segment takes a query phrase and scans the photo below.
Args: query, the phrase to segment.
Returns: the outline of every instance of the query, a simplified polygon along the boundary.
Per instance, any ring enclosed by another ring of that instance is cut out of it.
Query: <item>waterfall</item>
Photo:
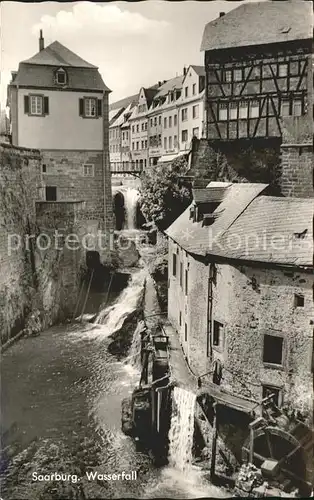
[[[195,394],[179,387],[174,387],[172,399],[172,410],[171,423],[169,433],[169,464],[173,467],[180,470],[184,470],[190,466],[192,461],[192,452],[194,429],[194,413],[196,398]]]
[[[145,328],[145,324],[143,321],[139,321],[135,330],[132,341],[128,357],[126,358],[126,362],[128,362],[132,367],[140,369],[141,367],[141,334],[144,330]]]
[[[138,308],[143,295],[145,279],[148,271],[144,269],[140,269],[132,274],[127,286],[117,298],[114,304],[104,308],[99,312],[94,321],[79,332],[75,332],[75,336],[77,339],[82,338],[97,339],[100,341],[104,338],[108,337],[120,329],[123,325],[126,318]]]
[[[137,206],[139,198],[139,193],[137,189],[133,188],[127,188],[124,194],[125,200],[126,223],[126,229],[135,229],[136,227],[136,216]]]

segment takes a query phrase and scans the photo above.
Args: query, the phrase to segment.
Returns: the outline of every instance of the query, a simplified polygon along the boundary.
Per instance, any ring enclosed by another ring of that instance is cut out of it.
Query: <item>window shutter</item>
[[[45,115],[49,114],[49,99],[48,97],[44,97],[44,113]]]
[[[29,96],[24,96],[24,113],[29,113]]]
[[[97,104],[97,116],[102,116],[102,100],[100,99],[98,99]]]
[[[79,100],[79,116],[84,116],[84,100],[85,99],[81,98]]]

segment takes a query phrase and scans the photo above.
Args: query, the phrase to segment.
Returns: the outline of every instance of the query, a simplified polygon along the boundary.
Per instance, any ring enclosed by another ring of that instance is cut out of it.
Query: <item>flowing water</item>
[[[196,398],[195,394],[179,387],[174,387],[173,391],[172,402],[173,407],[169,435],[169,464],[175,468],[183,470],[191,467],[192,459],[192,452],[194,428],[194,415]]]
[[[138,364],[130,360],[122,363],[107,351],[111,341],[110,334],[119,328],[126,311],[134,311],[143,292],[145,279],[145,315],[151,317],[159,311],[152,280],[148,276],[146,270],[141,269],[133,273],[127,287],[114,302],[98,315],[96,324],[80,323],[50,328],[39,336],[22,339],[3,354],[1,370],[1,427],[2,433],[1,478],[1,497],[7,500],[19,499],[42,500],[109,498],[193,498],[203,496],[226,497],[223,492],[204,481],[192,469],[187,473],[181,470],[173,452],[171,465],[160,469],[156,468],[148,454],[138,449],[135,442],[121,432],[121,400],[131,394],[139,379]],[[128,475],[131,471],[137,471],[137,480],[117,480],[107,481],[102,477],[88,478],[86,472],[93,472],[105,475],[123,472]],[[56,472],[70,476],[61,481],[55,479],[42,481],[36,480],[40,474],[49,477]],[[135,334],[132,348],[135,352],[137,339]],[[173,430],[173,441],[180,438]],[[180,415],[187,419],[184,409]],[[180,446],[183,451],[183,439]]]
[[[133,188],[127,188],[124,194],[125,201],[126,221],[126,229],[135,229],[136,227],[136,217],[137,207],[139,199],[139,192],[137,189]]]

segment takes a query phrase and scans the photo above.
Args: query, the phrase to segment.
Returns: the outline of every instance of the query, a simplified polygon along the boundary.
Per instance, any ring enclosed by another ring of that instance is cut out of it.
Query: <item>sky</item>
[[[227,12],[243,2],[218,0],[201,2],[190,1],[170,2],[163,0],[147,0],[142,2],[121,2],[99,3],[83,2],[63,3],[52,2],[34,3],[4,2],[0,3],[1,37],[1,86],[0,101],[3,108],[6,98],[6,86],[10,80],[11,72],[18,69],[19,62],[29,58],[39,51],[38,44],[39,30],[42,29],[46,46],[57,40],[84,59],[98,67],[105,83],[112,91],[110,98],[111,103],[129,95],[136,94],[142,86],[149,86],[183,73],[184,66],[191,64],[203,65],[204,54],[200,52],[201,40],[205,24],[219,16],[219,12]]]

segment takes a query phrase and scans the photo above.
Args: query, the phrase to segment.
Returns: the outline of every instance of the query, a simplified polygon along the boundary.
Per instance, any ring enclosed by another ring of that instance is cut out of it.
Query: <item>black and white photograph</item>
[[[313,426],[314,342],[313,222],[314,52],[313,33],[314,5],[311,0],[168,0],[110,1],[98,2],[0,1],[0,323],[1,345],[0,386],[0,500],[45,500],[142,499],[309,498],[314,496],[314,430]]]

